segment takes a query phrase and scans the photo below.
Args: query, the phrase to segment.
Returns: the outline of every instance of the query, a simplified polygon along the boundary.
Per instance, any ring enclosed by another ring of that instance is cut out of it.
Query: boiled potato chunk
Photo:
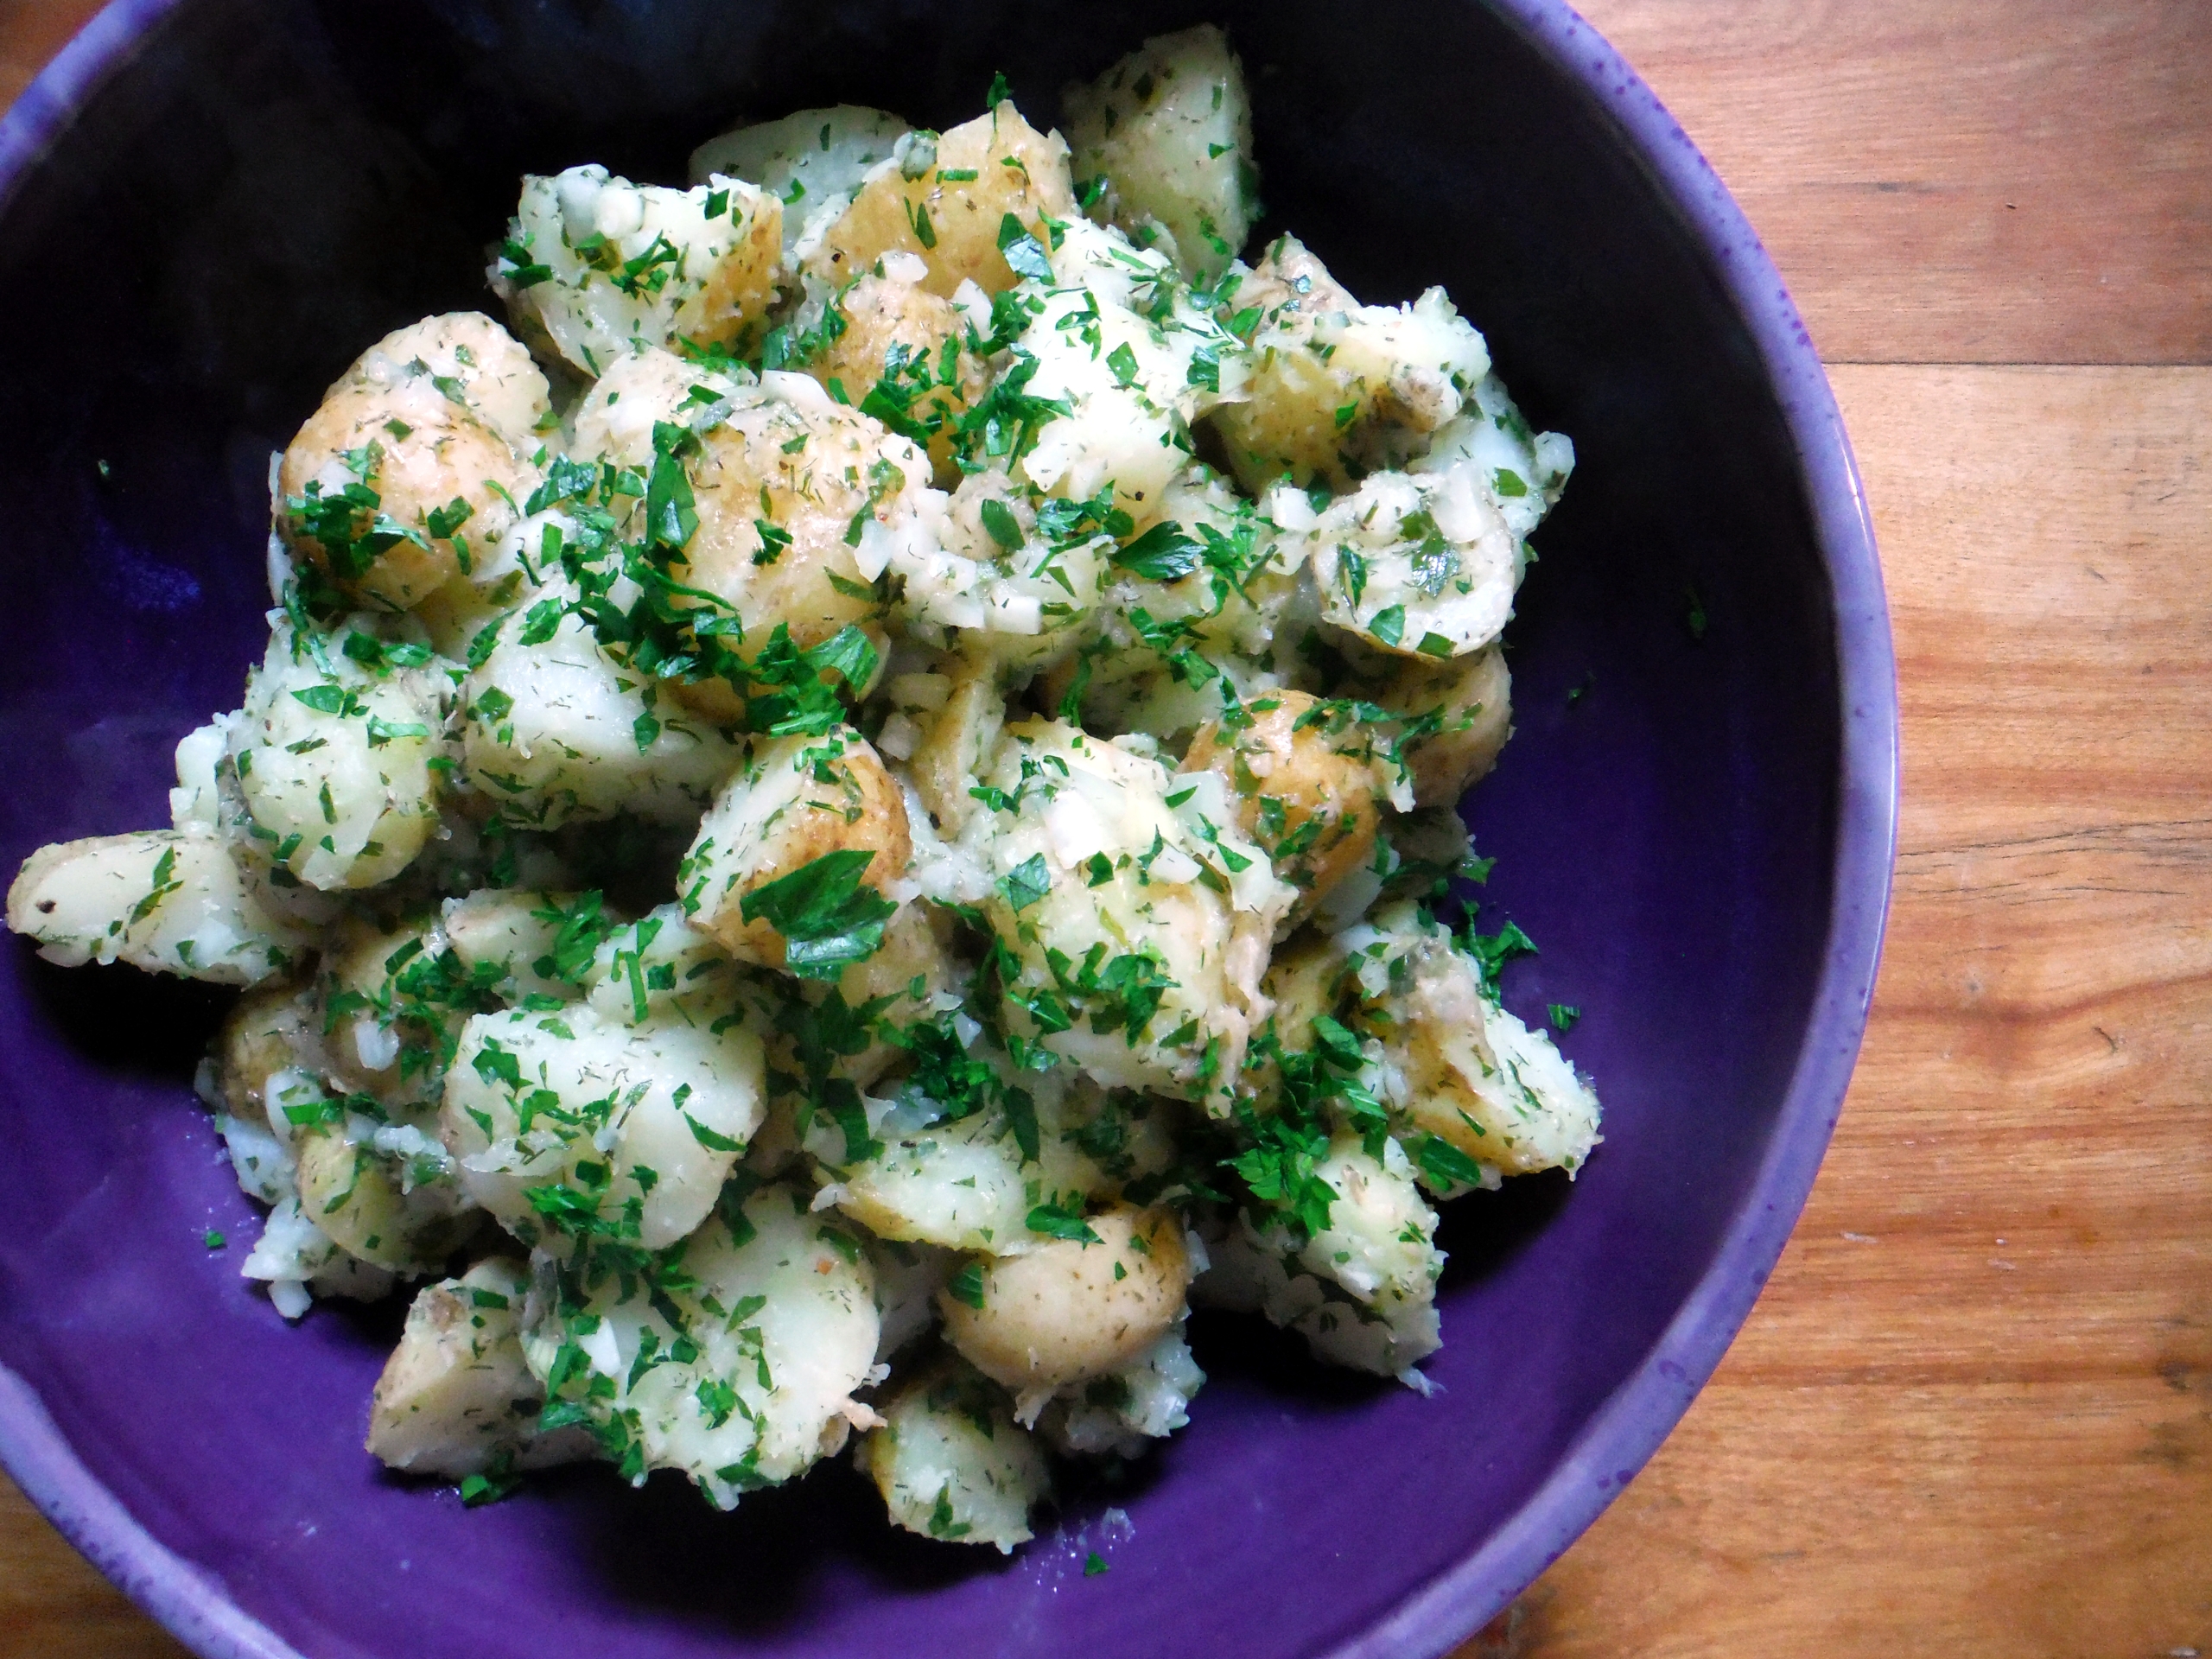
[[[931,464],[920,448],[836,404],[806,375],[776,371],[701,438],[702,452],[690,466],[699,521],[677,567],[681,580],[723,601],[741,624],[747,651],[757,651],[780,625],[802,651],[823,644],[847,626],[876,624],[883,608],[874,585],[897,553],[927,533]]]
[[[1077,501],[1089,500],[1110,485],[1115,504],[1140,524],[1154,521],[1166,488],[1189,465],[1192,451],[1187,423],[1215,402],[1214,390],[1238,384],[1248,357],[1242,344],[1201,314],[1172,312],[1165,323],[1130,308],[1114,291],[1127,283],[1129,265],[1160,260],[1122,245],[1118,234],[1080,221],[1068,226],[1052,266],[1062,285],[1047,288],[1016,349],[1036,366],[1023,392],[1067,406],[1070,413],[1043,423],[1033,448],[1020,458],[1018,474],[1046,493]],[[1085,261],[1104,275],[1084,281]]]
[[[572,412],[569,454],[574,460],[613,462],[645,472],[655,461],[655,429],[664,423],[690,429],[713,423],[716,404],[732,402],[752,392],[749,376],[733,374],[685,359],[663,347],[639,341],[613,355]]]
[[[1522,546],[1510,535],[1493,499],[1476,486],[1468,469],[1456,468],[1442,475],[1378,473],[1323,512],[1311,533],[1313,569],[1327,621],[1356,632],[1364,645],[1414,659],[1453,658],[1477,652],[1496,640],[1510,617],[1524,563]]]
[[[1433,1135],[1484,1168],[1512,1176],[1557,1166],[1576,1172],[1598,1141],[1599,1111],[1595,1096],[1545,1033],[1530,1029],[1484,993],[1474,964],[1443,928],[1401,905],[1379,914],[1374,935],[1387,952],[1362,963],[1362,977],[1373,988],[1398,977],[1381,964],[1402,961],[1410,970],[1410,987],[1391,1004],[1400,1011],[1384,1030],[1384,1042],[1405,1080],[1404,1118],[1408,1139]],[[1429,1173],[1430,1159],[1421,1163],[1432,1185],[1444,1185]]]
[[[1044,218],[1065,220],[1076,217],[1066,146],[1057,134],[1039,134],[1007,100],[991,111],[936,137],[933,146],[914,134],[871,171],[810,257],[809,270],[835,283],[870,268],[887,253],[904,251],[924,259],[929,270],[921,284],[931,293],[950,300],[963,282],[972,281],[990,295],[1012,288],[1019,279],[1000,248],[1002,221],[1010,214],[1033,238],[1046,240]]]
[[[518,1330],[530,1281],[521,1262],[491,1256],[456,1278],[424,1287],[411,1303],[401,1338],[375,1387],[365,1449],[389,1467],[410,1473],[459,1478],[500,1465],[539,1469],[589,1455],[593,1442],[573,1428],[540,1435],[536,1426],[543,1389],[526,1364]]]
[[[949,490],[962,478],[952,454],[959,420],[987,391],[989,374],[982,361],[964,349],[965,321],[953,303],[918,285],[918,271],[896,260],[885,260],[883,275],[866,271],[830,302],[841,327],[822,352],[803,365],[805,372],[843,402],[860,407],[875,392],[882,404],[914,426],[898,429],[912,441],[925,443],[936,482]]]
[[[1557,503],[1575,463],[1573,444],[1564,434],[1533,431],[1497,376],[1493,372],[1478,382],[1462,413],[1433,433],[1426,453],[1407,466],[1412,473],[1443,472],[1466,465],[1497,504],[1510,533],[1525,539]]]
[[[550,389],[544,375],[523,344],[488,316],[471,310],[434,316],[394,331],[362,354],[339,385],[386,388],[429,381],[442,395],[467,410],[521,455],[532,452],[550,424]],[[483,537],[475,536],[470,545],[480,544]]]
[[[1402,1375],[1440,1345],[1433,1288],[1445,1259],[1432,1243],[1436,1215],[1421,1199],[1409,1160],[1397,1141],[1387,1141],[1381,1160],[1368,1155],[1356,1137],[1339,1137],[1313,1172],[1334,1193],[1328,1227],[1303,1239],[1279,1220],[1259,1225],[1242,1213],[1222,1240],[1208,1242],[1213,1265],[1195,1290],[1202,1304],[1262,1312],[1274,1324],[1299,1332],[1319,1359],[1389,1376]]]
[[[339,652],[309,645],[286,627],[275,632],[262,665],[249,677],[244,714],[230,729],[228,758],[262,853],[280,868],[279,879],[331,892],[378,886],[397,875],[419,854],[438,826],[437,784],[430,762],[439,756],[446,710],[432,675],[404,673],[378,677]]]
[[[359,1260],[406,1275],[436,1273],[475,1230],[481,1213],[454,1183],[434,1141],[416,1154],[386,1154],[372,1143],[334,1129],[302,1135],[296,1145],[297,1188],[302,1211],[342,1249]]]
[[[938,1300],[947,1340],[980,1371],[1016,1395],[1018,1414],[1031,1421],[1054,1390],[1119,1370],[1150,1349],[1180,1318],[1192,1272],[1179,1221],[1166,1209],[1141,1210],[1124,1204],[1086,1219],[1087,1238],[1058,1239],[1021,1255],[982,1260],[966,1284],[957,1276]]]
[[[1203,26],[1150,40],[1087,86],[1069,87],[1064,94],[1075,177],[1086,181],[1103,175],[1107,188],[1093,208],[1146,245],[1147,232],[1165,231],[1179,268],[1192,279],[1211,281],[1240,253],[1258,208],[1249,102],[1241,65],[1220,29]]]
[[[1414,667],[1401,664],[1399,672],[1371,692],[1375,702],[1414,721],[1437,715],[1435,727],[1404,741],[1401,753],[1410,772],[1415,804],[1421,808],[1455,808],[1465,791],[1491,771],[1511,733],[1511,678],[1502,646],[1495,643],[1479,652],[1431,666]]]
[[[829,1124],[818,1128],[807,1145],[835,1179],[837,1206],[882,1238],[1004,1255],[1041,1248],[1046,1238],[1027,1225],[1042,1191],[1077,1201],[1114,1190],[1111,1180],[1069,1137],[1079,1121],[1064,1108],[1057,1084],[1031,1077],[1008,1086],[1020,1087],[1036,1127],[1038,1157],[1029,1160],[1004,1106],[978,1107],[976,1101],[926,1102],[912,1091],[878,1130],[869,1155],[853,1160]],[[919,1116],[934,1120],[909,1127],[906,1120]]]
[[[284,451],[278,472],[277,531],[292,553],[313,561],[343,591],[373,609],[410,610],[460,576],[506,534],[537,482],[532,428],[547,412],[546,383],[516,341],[478,314],[463,313],[410,325],[372,347],[331,391]]]
[[[850,728],[837,728],[818,737],[799,735],[756,741],[744,766],[715,798],[678,873],[678,892],[690,921],[733,956],[768,968],[831,966],[872,954],[874,945],[842,930],[814,931],[813,922],[835,920],[834,903],[807,905],[789,887],[778,890],[798,907],[791,912],[756,896],[774,883],[796,878],[826,858],[863,859],[851,880],[879,894],[903,877],[912,852],[903,796],[871,746]]]
[[[446,1085],[439,1131],[459,1165],[459,1180],[474,1198],[524,1242],[610,1227],[655,1250],[685,1236],[711,1210],[725,1178],[761,1121],[764,1058],[758,1037],[734,1022],[718,1031],[672,1017],[626,1027],[585,1003],[551,1014],[518,1010],[474,1016],[467,1023]]]
[[[573,1000],[578,993],[575,982],[560,975],[555,959],[566,918],[578,895],[524,890],[486,888],[444,901],[442,912],[443,932],[449,948],[472,978],[512,1006],[533,997],[559,1003]]]
[[[720,627],[735,622],[736,645],[755,656],[781,626],[800,651],[823,645],[848,626],[874,626],[884,610],[874,583],[893,559],[931,540],[929,520],[943,502],[930,487],[931,463],[920,448],[836,402],[807,374],[772,371],[757,387],[739,387],[709,376],[661,353],[645,351],[624,358],[591,390],[576,414],[579,456],[650,468],[656,425],[695,423],[696,449],[683,457],[697,520],[673,560],[671,575],[687,589],[675,602],[713,613]],[[718,719],[734,716],[740,707],[728,684],[708,679],[681,690]],[[711,395],[706,410],[693,401],[700,391]]]
[[[1223,406],[1214,417],[1240,481],[1255,493],[1285,476],[1302,488],[1319,481],[1345,491],[1360,474],[1418,453],[1427,437],[1452,420],[1490,369],[1483,336],[1459,317],[1442,289],[1430,289],[1409,306],[1363,306],[1293,237],[1275,242],[1236,292],[1235,304],[1262,309],[1250,343],[1257,360],[1242,401]]]
[[[819,230],[842,208],[872,169],[893,153],[893,146],[910,130],[903,118],[882,111],[842,105],[828,108],[803,110],[779,119],[737,129],[709,140],[693,152],[689,170],[693,185],[706,183],[714,174],[745,180],[763,188],[783,202],[783,238],[785,254],[791,255],[809,228]]]
[[[544,830],[628,813],[658,823],[683,823],[697,814],[738,763],[739,753],[716,728],[626,671],[601,648],[588,624],[572,615],[561,618],[548,639],[528,643],[529,617],[518,612],[501,623],[490,652],[463,684],[462,762],[467,777],[504,820],[519,827]]]
[[[772,1184],[727,1203],[671,1251],[660,1289],[652,1293],[638,1278],[608,1274],[576,1296],[579,1312],[558,1313],[525,1343],[533,1370],[573,1414],[597,1423],[603,1447],[636,1479],[653,1468],[679,1468],[720,1508],[733,1508],[744,1492],[785,1481],[842,1447],[855,1423],[872,1421],[853,1398],[874,1367],[880,1333],[871,1259],[862,1242],[827,1218],[810,1214],[804,1192]]]
[[[715,175],[688,190],[633,183],[586,164],[550,177],[524,176],[518,207],[490,277],[523,333],[541,338],[573,367],[595,378],[636,340],[659,346],[674,341],[742,351],[757,337],[777,294],[783,244],[782,203],[774,196],[740,180]]]
[[[1370,741],[1363,733],[1333,736],[1313,715],[1320,701],[1306,693],[1283,690],[1249,704],[1233,733],[1217,721],[1199,729],[1185,758],[1185,771],[1212,770],[1228,784],[1236,802],[1237,823],[1246,836],[1268,850],[1278,876],[1299,890],[1300,897],[1283,925],[1293,928],[1344,877],[1372,859],[1382,804]]]
[[[1265,854],[1238,831],[1221,781],[1210,772],[1179,779],[1130,743],[1097,741],[1060,721],[1030,721],[1008,728],[985,783],[990,810],[971,818],[963,838],[984,852],[996,880],[984,915],[1018,968],[1007,995],[1008,1028],[1080,1065],[1099,1082],[1221,1105],[1243,1060],[1270,940],[1295,895],[1273,875]]]
[[[876,1407],[883,1421],[860,1443],[855,1462],[874,1481],[893,1522],[910,1531],[948,1541],[995,1545],[1004,1554],[1032,1537],[1029,1514],[1051,1492],[1050,1465],[1030,1433],[1014,1421],[1005,1392],[955,1357],[947,1354],[905,1381]]]
[[[606,1018],[627,1026],[641,1026],[657,1018],[671,1017],[710,1027],[736,1007],[735,964],[715,941],[691,926],[680,905],[671,901],[635,921],[613,929],[597,947],[587,979],[589,1004]]]
[[[39,941],[41,957],[64,966],[122,961],[141,969],[223,984],[247,986],[289,973],[310,949],[309,937],[295,921],[269,906],[240,868],[227,840],[174,831],[150,831],[45,846],[27,859],[8,894],[9,928]]]

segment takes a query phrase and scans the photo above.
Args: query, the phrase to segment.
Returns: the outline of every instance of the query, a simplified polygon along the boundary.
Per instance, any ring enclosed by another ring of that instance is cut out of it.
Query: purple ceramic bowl
[[[1751,229],[1680,130],[1609,47],[1555,0],[1342,9],[1318,0],[1059,7],[998,1],[119,0],[0,121],[0,307],[18,320],[0,435],[17,627],[0,669],[0,861],[54,840],[163,823],[170,746],[236,696],[261,634],[265,461],[360,346],[418,315],[488,302],[480,270],[523,172],[590,160],[658,177],[728,116],[851,99],[945,125],[974,110],[999,68],[1033,115],[1145,35],[1211,16],[1231,28],[1253,71],[1268,201],[1364,297],[1396,299],[1441,281],[1481,327],[1532,418],[1573,435],[1582,460],[1512,629],[1519,737],[1468,806],[1481,848],[1500,860],[1487,896],[1543,947],[1507,973],[1511,1004],[1585,1010],[1563,1046],[1600,1083],[1607,1140],[1577,1184],[1539,1177],[1452,1207],[1436,1398],[1320,1372],[1274,1333],[1233,1319],[1199,1325],[1209,1387],[1189,1428],[1121,1489],[1082,1497],[1052,1533],[1005,1562],[888,1534],[871,1491],[841,1468],[715,1516],[672,1477],[632,1492],[598,1469],[565,1475],[491,1510],[385,1477],[360,1448],[368,1395],[398,1313],[325,1306],[293,1331],[236,1271],[255,1224],[188,1085],[221,999],[120,969],[67,973],[0,949],[0,1104],[10,1158],[0,1256],[0,1460],[68,1537],[202,1655],[382,1659],[546,1656],[1433,1656],[1468,1634],[1563,1550],[1649,1457],[1713,1369],[1774,1264],[1813,1179],[1859,1046],[1883,926],[1896,804],[1893,664],[1874,550],[1843,429],[1807,334]]]

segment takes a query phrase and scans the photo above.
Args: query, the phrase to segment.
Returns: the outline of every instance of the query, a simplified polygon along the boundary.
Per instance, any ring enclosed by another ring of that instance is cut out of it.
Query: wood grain
[[[1586,0],[1580,8],[1649,81],[1726,181],[1769,247],[1829,361],[2196,364],[2212,360],[2212,8],[2195,0]]]
[[[5,1478],[0,1478],[0,1655],[8,1659],[188,1659],[188,1650],[152,1622],[60,1538]]]
[[[1898,643],[1907,784],[1896,907],[1866,1055],[1806,1218],[1742,1337],[1673,1439],[1589,1535],[1460,1659],[2145,1659],[2212,1652],[2212,369],[1942,367],[1943,364],[2192,365],[2212,361],[2212,7],[2186,0],[1974,4],[1960,0],[1586,0],[1583,9],[1649,78],[1745,203],[1834,363],[1836,382],[1874,504]],[[181,1654],[0,1483],[0,1659],[176,1659]],[[92,7],[86,0],[0,0],[0,94],[12,92]]]
[[[23,88],[99,7],[99,0],[0,0],[0,106],[12,102]]]
[[[1465,1659],[1759,1654],[1824,1659],[2121,1659],[2212,1649],[2212,369],[1866,367],[1834,375],[1873,502],[1897,638],[1904,721],[1905,801],[1892,920],[1868,1039],[1837,1135],[1805,1217],[1750,1324],[1675,1435],[1593,1529]]]

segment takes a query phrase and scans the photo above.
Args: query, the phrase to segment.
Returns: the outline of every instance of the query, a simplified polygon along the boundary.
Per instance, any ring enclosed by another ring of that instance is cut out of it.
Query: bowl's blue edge
[[[1824,960],[1811,1018],[1775,1135],[1742,1216],[1726,1236],[1710,1272],[1639,1367],[1592,1421],[1567,1459],[1484,1546],[1410,1596],[1368,1632],[1333,1650],[1328,1659],[1432,1659],[1471,1635],[1562,1554],[1657,1450],[1717,1366],[1767,1281],[1801,1214],[1834,1129],[1864,1036],[1885,926],[1896,845],[1900,756],[1895,659],[1882,578],[1864,491],[1834,397],[1813,343],[1777,270],[1727,188],[1653,92],[1591,25],[1561,0],[1484,0],[1579,81],[1617,121],[1682,211],[1687,226],[1732,296],[1769,372],[1794,442],[1834,597],[1842,734],[1834,885]]]
[[[0,204],[13,195],[26,172],[76,115],[92,90],[131,53],[146,33],[183,0],[114,0],[92,17],[19,95],[0,120]]]
[[[1895,850],[1898,751],[1895,666],[1881,577],[1862,487],[1826,373],[1776,269],[1725,186],[1652,92],[1599,34],[1560,0],[1487,0],[1608,106],[1674,195],[1735,300],[1769,369],[1797,447],[1834,596],[1844,728],[1834,907],[1815,1008],[1773,1144],[1753,1188],[1753,1203],[1724,1243],[1716,1267],[1639,1368],[1593,1421],[1571,1455],[1503,1529],[1331,1659],[1428,1659],[1466,1637],[1561,1554],[1657,1449],[1717,1365],[1773,1268],[1808,1197],[1858,1055],[1878,965]],[[203,1659],[302,1659],[295,1649],[242,1612],[223,1586],[156,1541],[81,1463],[28,1384],[0,1367],[0,1465],[62,1535]],[[139,39],[183,0],[112,0],[0,116],[0,202]]]
[[[0,1462],[38,1509],[98,1567],[150,1615],[205,1659],[302,1659],[296,1650],[238,1608],[225,1586],[156,1541],[81,1463],[31,1387],[10,1369],[0,1368]]]
[[[84,1465],[33,1389],[11,1370],[0,1365],[0,1465],[28,1498],[64,1537],[145,1611],[203,1659],[303,1659],[302,1655],[243,1611],[223,1585],[159,1542]],[[30,168],[73,120],[93,91],[131,55],[147,35],[184,0],[111,0],[34,79],[0,119],[0,207],[12,198]]]

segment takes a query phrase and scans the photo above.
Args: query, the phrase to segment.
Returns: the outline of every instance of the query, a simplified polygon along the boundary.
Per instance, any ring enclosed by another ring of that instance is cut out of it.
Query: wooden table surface
[[[1643,73],[1735,191],[1788,279],[1831,370],[1872,502],[1896,632],[1904,724],[1902,841],[1889,942],[1863,1058],[1827,1163],[1781,1267],[1719,1371],[1657,1458],[1580,1543],[1459,1659],[1751,1656],[1771,1659],[2192,1659],[2212,1651],[2212,3],[2176,0],[1586,0],[1585,11]],[[0,1483],[0,1656],[181,1655]],[[0,98],[10,97],[93,8],[86,0],[0,0]]]

